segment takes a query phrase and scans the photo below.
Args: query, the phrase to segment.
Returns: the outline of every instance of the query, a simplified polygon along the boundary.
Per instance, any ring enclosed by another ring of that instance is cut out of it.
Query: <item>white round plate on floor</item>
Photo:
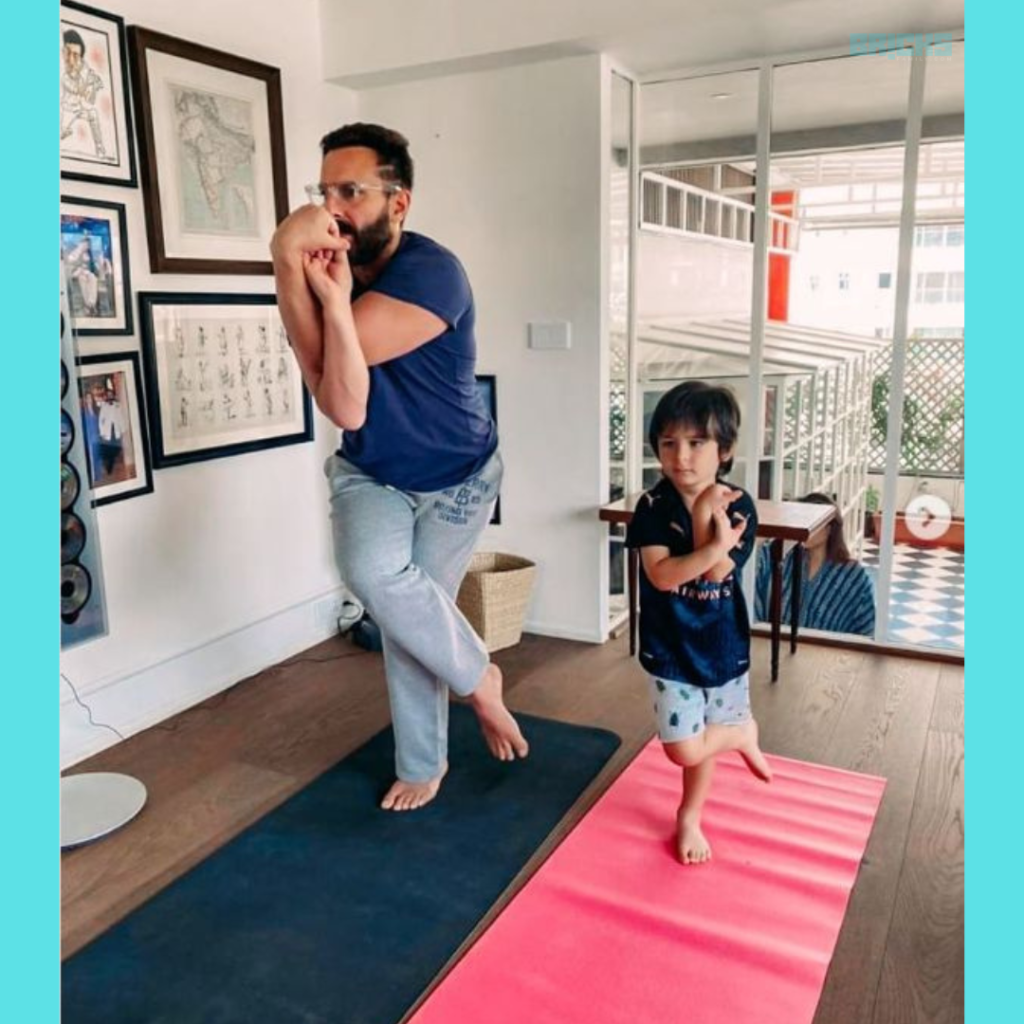
[[[125,774],[93,772],[61,777],[61,849],[76,846],[102,837],[114,831],[134,818],[144,806],[147,796],[146,787],[138,780]]]

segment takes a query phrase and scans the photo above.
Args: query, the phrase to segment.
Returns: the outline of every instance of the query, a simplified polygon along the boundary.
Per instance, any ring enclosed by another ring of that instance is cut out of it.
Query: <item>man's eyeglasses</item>
[[[323,205],[329,197],[348,204],[360,201],[367,191],[380,191],[387,195],[391,195],[402,191],[403,186],[396,183],[369,184],[351,181],[336,183],[321,183],[308,185],[304,188],[311,203],[318,205]]]

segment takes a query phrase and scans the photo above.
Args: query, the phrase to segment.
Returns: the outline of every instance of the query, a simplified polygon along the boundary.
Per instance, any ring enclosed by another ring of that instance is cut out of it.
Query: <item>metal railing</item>
[[[754,206],[726,195],[704,189],[649,171],[641,173],[641,229],[676,235],[717,239],[753,246]],[[769,250],[779,252],[795,252],[798,246],[799,223],[795,218],[770,211]]]

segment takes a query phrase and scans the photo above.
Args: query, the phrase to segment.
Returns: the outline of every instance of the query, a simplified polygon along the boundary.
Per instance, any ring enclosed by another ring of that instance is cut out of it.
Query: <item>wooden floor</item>
[[[887,789],[852,897],[815,1020],[817,1024],[949,1024],[963,1020],[964,828],[963,667],[805,645],[793,656],[783,655],[780,683],[768,684],[768,643],[755,640],[752,697],[765,751],[887,777]],[[62,952],[67,957],[386,725],[388,714],[380,659],[338,639],[325,643],[79,765],[72,770],[125,771],[141,779],[150,791],[146,809],[130,826],[100,842],[64,854],[62,877]],[[505,672],[509,706],[524,712],[612,729],[624,738],[610,764],[464,945],[465,949],[653,733],[642,670],[627,656],[624,638],[598,646],[527,636],[519,646],[495,656]]]

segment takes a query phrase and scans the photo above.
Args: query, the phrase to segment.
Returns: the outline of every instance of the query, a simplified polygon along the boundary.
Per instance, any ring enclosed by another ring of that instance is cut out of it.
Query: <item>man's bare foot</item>
[[[704,863],[711,860],[712,854],[711,847],[703,833],[700,827],[699,817],[695,818],[684,815],[684,810],[680,809],[677,819],[677,853],[679,861],[684,865]]]
[[[407,782],[400,779],[396,780],[385,795],[381,802],[382,809],[397,811],[405,811],[418,809],[433,800],[437,794],[441,783],[448,769],[446,762],[440,774],[434,779],[423,782]]]
[[[765,782],[770,782],[772,778],[772,770],[758,744],[758,727],[756,721],[752,718],[739,727],[743,732],[743,741],[738,751],[749,769],[756,777]]]
[[[493,662],[488,664],[478,685],[469,698],[471,704],[479,720],[485,740],[492,755],[500,760],[509,761],[527,756],[529,747],[515,720],[504,704],[502,696],[502,672]]]

